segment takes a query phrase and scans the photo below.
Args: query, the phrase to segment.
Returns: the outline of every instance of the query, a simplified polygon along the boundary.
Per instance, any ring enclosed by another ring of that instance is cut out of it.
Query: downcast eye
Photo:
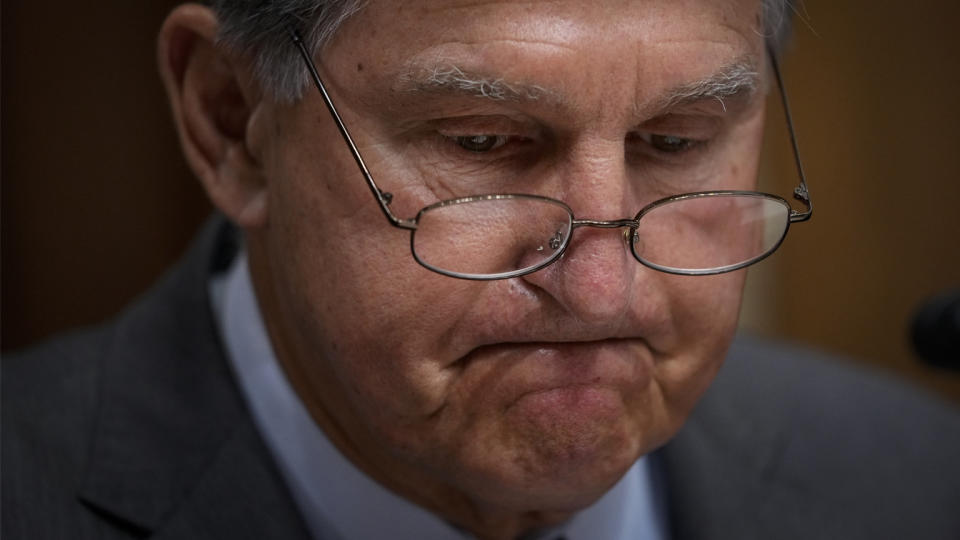
[[[493,135],[470,135],[468,136],[457,136],[453,138],[455,143],[466,150],[477,153],[489,152],[501,146],[506,143],[506,137]]]
[[[647,142],[656,149],[667,153],[680,152],[689,149],[697,143],[694,140],[670,135],[660,135],[652,134],[647,137]]]

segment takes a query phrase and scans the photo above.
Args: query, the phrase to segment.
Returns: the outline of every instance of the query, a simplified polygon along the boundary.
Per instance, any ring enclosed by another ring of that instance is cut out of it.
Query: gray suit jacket
[[[208,276],[232,257],[234,232],[220,220],[213,220],[178,267],[113,323],[52,341],[21,355],[4,358],[2,376],[2,533],[4,540],[123,538],[196,539],[308,539],[306,528],[246,408],[222,349],[207,297]],[[741,340],[735,344],[720,375],[678,436],[655,454],[665,478],[674,539],[863,538],[960,539],[960,416],[955,409],[877,376],[846,367],[808,352]]]

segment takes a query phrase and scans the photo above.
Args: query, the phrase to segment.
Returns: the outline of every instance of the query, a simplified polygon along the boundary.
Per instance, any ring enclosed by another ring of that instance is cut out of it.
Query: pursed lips
[[[653,368],[653,353],[642,339],[613,338],[587,342],[542,342],[502,343],[478,347],[460,360],[463,376],[469,377],[473,371],[481,373],[483,387],[488,396],[496,401],[499,407],[508,407],[526,396],[564,389],[606,389],[624,393],[637,391],[648,384]]]

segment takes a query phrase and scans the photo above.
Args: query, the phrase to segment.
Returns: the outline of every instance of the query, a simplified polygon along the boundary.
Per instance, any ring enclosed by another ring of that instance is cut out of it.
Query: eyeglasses
[[[532,194],[500,193],[476,195],[441,201],[422,208],[413,219],[398,219],[390,209],[392,195],[377,186],[324,85],[309,53],[299,35],[291,31],[292,38],[368,186],[390,224],[398,228],[409,230],[412,255],[419,264],[430,270],[450,277],[473,280],[492,280],[516,277],[537,271],[559,260],[569,246],[573,230],[583,227],[621,229],[635,259],[647,267],[670,274],[705,275],[725,273],[746,267],[768,257],[782,244],[791,223],[806,221],[811,217],[812,209],[785,91],[774,51],[767,49],[780,92],[799,180],[792,196],[806,207],[803,211],[794,210],[784,198],[764,192],[731,190],[685,193],[662,198],[643,207],[633,218],[608,221],[576,218],[569,206],[559,200]]]

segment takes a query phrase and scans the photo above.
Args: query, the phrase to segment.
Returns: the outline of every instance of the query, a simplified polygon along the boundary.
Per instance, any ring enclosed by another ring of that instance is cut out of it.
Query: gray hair
[[[298,31],[310,51],[318,52],[326,45],[343,22],[362,9],[367,0],[209,0],[221,24],[219,40],[225,46],[252,58],[255,74],[267,94],[279,101],[290,102],[298,100],[309,83],[308,75],[301,62],[298,51],[291,45],[288,29],[292,27]],[[780,49],[790,31],[790,0],[763,0],[764,36],[776,51]]]

